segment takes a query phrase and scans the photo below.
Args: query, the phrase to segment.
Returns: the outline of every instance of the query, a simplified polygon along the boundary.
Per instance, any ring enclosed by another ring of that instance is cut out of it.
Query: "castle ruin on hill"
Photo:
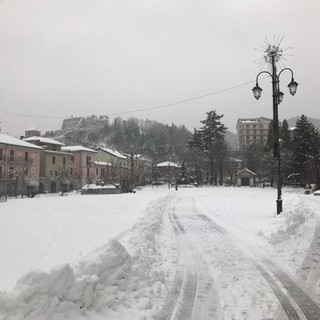
[[[99,116],[91,115],[93,116],[81,117],[73,117],[66,119],[64,119],[61,127],[61,131],[65,134],[72,131],[77,130],[82,130],[80,129],[87,130],[93,129],[97,130],[101,129],[107,125],[109,125],[109,117],[107,116]]]

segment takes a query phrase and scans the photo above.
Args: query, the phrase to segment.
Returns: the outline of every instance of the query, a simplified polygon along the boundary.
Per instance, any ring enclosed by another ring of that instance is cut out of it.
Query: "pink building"
[[[19,139],[5,134],[0,134],[0,195],[10,195],[25,194],[29,192],[37,192],[39,187],[40,161],[40,155],[43,150],[41,147],[35,145]]]
[[[81,189],[84,185],[92,183],[96,183],[98,179],[95,166],[94,159],[96,151],[82,146],[64,146],[61,150],[65,152],[68,152],[73,154],[71,161],[72,161],[73,177],[73,188],[77,190]]]

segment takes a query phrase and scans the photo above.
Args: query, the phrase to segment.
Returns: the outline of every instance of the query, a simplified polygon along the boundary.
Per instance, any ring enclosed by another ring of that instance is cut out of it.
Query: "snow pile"
[[[166,294],[164,283],[164,277],[157,252],[159,248],[158,236],[161,229],[163,212],[167,202],[167,198],[163,198],[148,207],[143,218],[134,225],[132,233],[127,241],[127,248],[117,240],[112,240],[107,244],[73,266],[66,264],[48,273],[41,271],[32,271],[20,279],[13,291],[0,293],[0,320],[27,319],[37,320],[82,319],[102,319],[107,317],[116,319],[130,316],[136,319],[153,319],[159,308],[157,301],[162,301]]]
[[[273,244],[277,244],[299,235],[299,227],[303,225],[307,220],[311,219],[314,215],[314,211],[306,207],[304,202],[298,195],[293,195],[286,200],[286,205],[283,212],[275,218],[267,228],[259,233],[259,235],[263,236],[269,243]]]
[[[105,247],[95,263],[90,263],[84,266],[80,273],[73,270],[71,266],[67,264],[48,273],[39,271],[33,271],[22,277],[18,282],[14,290],[10,294],[2,293],[0,296],[0,319],[32,319],[36,320],[45,319],[61,319],[66,316],[75,316],[79,318],[84,315],[86,311],[101,307],[101,297],[107,286],[113,286],[119,284],[131,266],[131,260],[129,255],[121,244],[117,240],[112,240]],[[100,299],[96,300],[100,295]]]
[[[116,189],[116,186],[112,185],[108,184],[110,185],[100,185],[92,184],[88,184],[82,187],[83,190],[94,189]]]

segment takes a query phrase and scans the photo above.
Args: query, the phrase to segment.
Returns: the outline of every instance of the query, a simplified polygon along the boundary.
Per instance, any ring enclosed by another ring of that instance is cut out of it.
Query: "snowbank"
[[[267,228],[260,233],[268,242],[272,244],[276,244],[284,241],[288,239],[293,236],[298,235],[298,228],[314,216],[314,211],[306,207],[304,201],[298,195],[294,195],[286,200],[286,205],[283,212],[274,219],[272,221]]]
[[[82,187],[83,190],[94,189],[116,189],[116,186],[112,185],[100,185],[92,184],[88,184]]]
[[[268,254],[276,263],[289,271],[293,274],[297,274],[300,270],[303,261],[308,251],[310,244],[312,241],[316,224],[315,213],[316,213],[315,208],[310,207],[310,196],[304,196],[299,194],[289,193],[286,196],[284,210],[282,213],[271,220],[268,226],[259,233],[260,238],[265,240],[265,249]]]
[[[166,295],[163,273],[160,266],[159,258],[156,253],[159,247],[158,238],[161,229],[163,212],[167,202],[166,198],[162,198],[148,207],[143,217],[134,226],[126,247],[117,240],[111,240],[105,245],[74,265],[66,264],[49,272],[39,271],[32,271],[20,279],[12,292],[0,294],[0,320],[29,319],[35,320],[82,319],[101,319],[107,317],[114,319],[120,319],[122,315],[130,313],[134,319],[152,319],[157,312],[159,307],[157,301]]]
[[[113,185],[102,185],[104,186],[92,184],[86,184],[81,190],[81,194],[120,194],[121,190],[115,186]]]

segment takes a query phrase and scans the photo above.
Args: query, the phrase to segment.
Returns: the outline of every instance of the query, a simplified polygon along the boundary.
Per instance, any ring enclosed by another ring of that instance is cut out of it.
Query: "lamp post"
[[[267,71],[261,71],[256,77],[256,86],[252,89],[254,97],[258,100],[261,96],[263,89],[259,87],[258,81],[260,75],[264,74],[268,74],[272,79],[272,86],[273,108],[273,119],[274,141],[274,146],[273,151],[274,155],[277,159],[277,172],[278,178],[277,193],[277,197],[276,204],[277,214],[280,214],[282,211],[282,200],[281,196],[282,194],[281,159],[279,139],[279,129],[278,106],[280,102],[281,104],[284,94],[284,93],[280,91],[280,76],[283,71],[291,71],[291,81],[288,85],[289,91],[294,96],[297,90],[298,83],[294,81],[293,71],[289,68],[284,68],[277,73],[276,61],[277,63],[281,57],[282,51],[278,46],[272,45],[268,45],[268,46],[265,52],[265,61],[271,65],[271,72]]]

